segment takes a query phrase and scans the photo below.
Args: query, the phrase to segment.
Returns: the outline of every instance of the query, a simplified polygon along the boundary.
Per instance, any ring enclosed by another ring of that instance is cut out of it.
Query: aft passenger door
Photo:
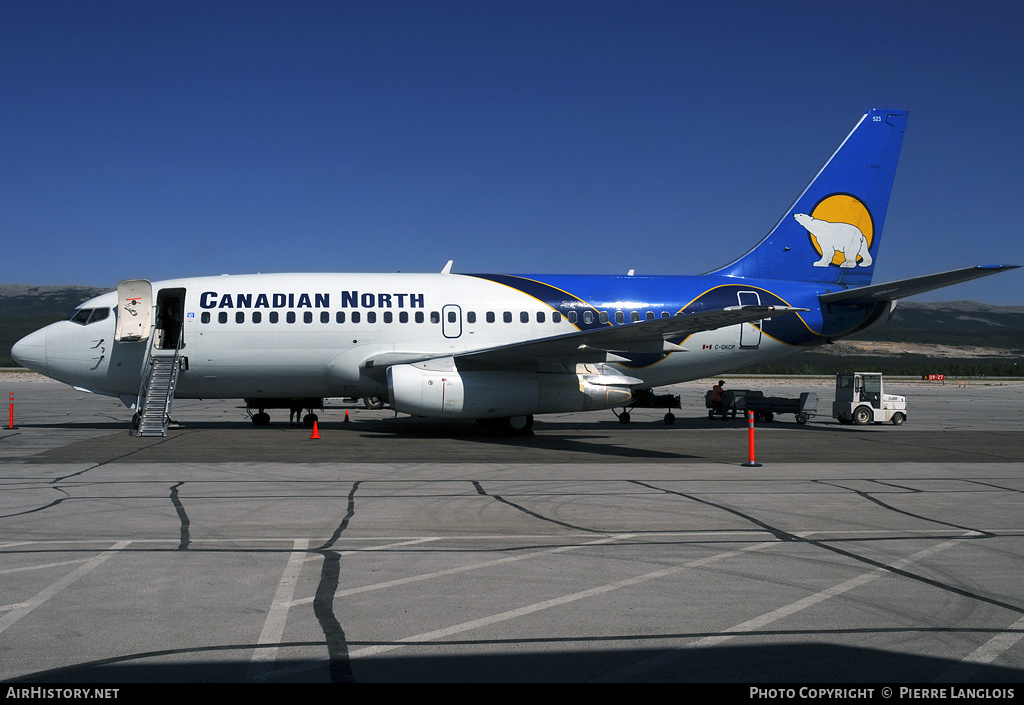
[[[740,348],[746,348],[753,349],[758,347],[761,340],[762,331],[760,327],[762,322],[761,320],[741,324],[740,331]],[[741,306],[746,305],[760,305],[759,293],[755,291],[740,291],[738,294],[738,302]]]

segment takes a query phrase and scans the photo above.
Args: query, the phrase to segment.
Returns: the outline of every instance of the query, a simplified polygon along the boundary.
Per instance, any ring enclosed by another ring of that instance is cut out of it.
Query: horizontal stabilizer
[[[913,295],[1018,268],[1020,265],[982,265],[957,270],[911,278],[892,282],[827,293],[819,296],[819,300],[823,303],[856,306],[869,305],[896,300]]]

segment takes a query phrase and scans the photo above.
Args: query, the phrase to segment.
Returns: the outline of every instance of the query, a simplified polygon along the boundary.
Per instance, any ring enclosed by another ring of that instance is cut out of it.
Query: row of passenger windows
[[[359,311],[337,311],[334,317],[337,324],[349,323],[358,324],[363,322],[363,313]],[[427,315],[422,311],[415,311],[410,317],[410,312],[402,311],[397,313],[397,321],[406,324],[412,320],[420,324],[427,322]],[[365,322],[372,325],[378,321],[378,313],[374,311],[365,311]],[[386,311],[381,314],[381,320],[385,323],[393,323],[396,319],[395,313]],[[284,314],[285,323],[297,323],[297,312],[289,311]],[[278,323],[282,319],[277,311],[272,311],[267,314],[267,320],[271,323]],[[260,323],[264,320],[262,311],[251,312],[250,322]],[[305,310],[302,315],[303,323],[314,323],[314,312]],[[246,323],[246,311],[237,311],[234,315],[235,323]],[[434,311],[429,314],[430,323],[437,324],[441,322],[441,312]],[[330,322],[331,316],[329,312],[323,310],[319,315],[319,322],[325,324]],[[227,323],[229,319],[228,311],[220,311],[217,318],[219,323]],[[458,320],[458,313],[454,311],[447,311],[448,322],[455,324]],[[466,315],[466,321],[471,324],[477,322],[477,313],[470,311]],[[212,319],[211,312],[202,312],[201,323],[210,323]],[[484,317],[488,323],[493,323],[497,320],[494,312],[487,312]],[[537,323],[546,323],[547,317],[544,312],[536,312]],[[503,312],[503,321],[510,324],[513,320],[513,312]],[[561,322],[563,316],[558,312],[552,312],[551,321],[555,323]],[[530,322],[530,314],[522,311],[519,316],[521,322],[526,323]]]
[[[109,317],[110,308],[76,309],[67,320],[83,325],[94,323]],[[570,310],[564,317],[571,323],[576,324],[582,321],[586,326],[595,322],[595,311],[587,310],[580,313]],[[341,324],[348,322],[358,324],[362,322],[362,311],[336,311],[335,322]],[[365,322],[369,324],[377,323],[377,311],[365,311]],[[412,320],[422,324],[427,320],[424,311],[417,311],[412,314]],[[394,323],[395,315],[390,310],[380,314],[384,323]],[[284,316],[286,323],[297,323],[297,313],[289,310]],[[597,312],[596,318],[602,325],[610,321],[607,311]],[[251,323],[263,322],[263,312],[255,311],[250,314]],[[402,311],[397,314],[398,323],[410,322],[410,312]],[[267,314],[267,320],[271,323],[279,323],[280,312],[272,311]],[[246,323],[246,311],[236,311],[234,317],[236,323]],[[304,323],[311,324],[314,320],[314,312],[305,310],[302,315]],[[466,322],[471,325],[477,322],[477,313],[469,310],[466,314]],[[331,317],[329,311],[320,311],[319,322],[327,325]],[[490,311],[483,314],[486,323],[495,323],[498,315]],[[529,323],[531,319],[530,312],[523,311],[518,314],[520,323]],[[513,323],[514,313],[506,311],[501,314],[503,323]],[[625,323],[625,313],[617,310],[614,314],[615,324]],[[429,314],[430,322],[436,324],[441,322],[441,313],[434,311]],[[536,323],[547,322],[547,314],[541,310],[535,313]],[[560,312],[555,311],[550,314],[551,323],[560,323],[563,317]],[[218,323],[228,323],[229,313],[221,310],[218,314]],[[456,323],[459,315],[456,311],[447,311],[448,323]],[[211,311],[201,313],[201,320],[203,324],[212,322]],[[642,319],[639,311],[631,311],[630,322],[638,322]],[[655,320],[656,314],[652,311],[646,311],[645,320]],[[660,315],[664,319],[672,315],[664,310]]]
[[[580,315],[577,311],[569,311],[564,317],[571,323],[576,324],[582,321],[586,326],[595,322],[595,311],[587,310]],[[362,323],[362,311],[336,311],[335,316],[335,323],[342,324],[349,322],[355,324]],[[365,311],[365,323],[376,324],[378,315],[377,311]],[[395,322],[395,314],[389,310],[381,314],[382,322],[388,324]],[[422,311],[417,311],[412,314],[412,320],[420,324],[426,322],[426,314]],[[250,314],[250,322],[258,324],[263,321],[263,312],[255,311]],[[303,323],[310,324],[314,322],[314,312],[305,310],[302,315]],[[267,321],[273,324],[281,321],[278,311],[272,311],[267,314]],[[289,311],[284,314],[285,323],[297,323],[297,314],[293,311]],[[400,311],[397,315],[398,323],[408,323],[410,319],[410,312]],[[436,324],[441,322],[441,312],[433,311],[429,313],[430,323]],[[247,314],[243,311],[236,311],[234,315],[235,323],[245,323]],[[319,322],[323,324],[330,323],[331,317],[329,311],[320,311]],[[603,324],[610,322],[608,312],[602,311],[597,313],[596,319]],[[471,324],[477,323],[477,313],[469,310],[466,314],[466,323]],[[545,312],[539,311],[535,313],[536,323],[545,323],[549,317]],[[497,313],[489,311],[484,314],[484,320],[488,323],[496,323]],[[520,323],[530,323],[531,317],[530,312],[522,311],[518,316]],[[458,312],[449,310],[446,314],[449,323],[458,323]],[[503,323],[512,323],[514,319],[513,312],[506,311],[501,314]],[[218,322],[223,324],[229,322],[229,312],[220,311],[217,318]],[[625,323],[625,313],[617,310],[614,315],[615,324]],[[550,314],[551,323],[560,323],[563,317],[560,312],[555,311]],[[212,313],[207,311],[201,314],[201,322],[205,324],[212,322]],[[630,322],[639,322],[642,318],[640,312],[634,310],[630,315]],[[646,311],[645,320],[655,320],[656,314],[652,311]],[[669,318],[672,314],[663,310],[660,317]]]

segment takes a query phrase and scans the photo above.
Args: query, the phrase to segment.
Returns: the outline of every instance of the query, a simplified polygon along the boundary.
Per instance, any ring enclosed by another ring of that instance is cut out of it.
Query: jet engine
[[[603,367],[580,366],[574,373],[556,372],[474,370],[466,371],[458,370],[450,360],[448,364],[438,361],[395,365],[389,368],[387,375],[391,406],[398,411],[417,416],[458,419],[485,419],[596,410],[630,405],[632,398],[631,384],[642,384],[641,380],[622,375]]]

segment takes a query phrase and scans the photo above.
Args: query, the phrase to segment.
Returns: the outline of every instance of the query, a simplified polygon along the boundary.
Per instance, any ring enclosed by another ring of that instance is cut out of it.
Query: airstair
[[[138,413],[138,424],[136,435],[142,437],[161,437],[166,435],[170,422],[170,414],[180,363],[180,345],[172,350],[149,349],[149,371],[140,388],[137,405]]]

